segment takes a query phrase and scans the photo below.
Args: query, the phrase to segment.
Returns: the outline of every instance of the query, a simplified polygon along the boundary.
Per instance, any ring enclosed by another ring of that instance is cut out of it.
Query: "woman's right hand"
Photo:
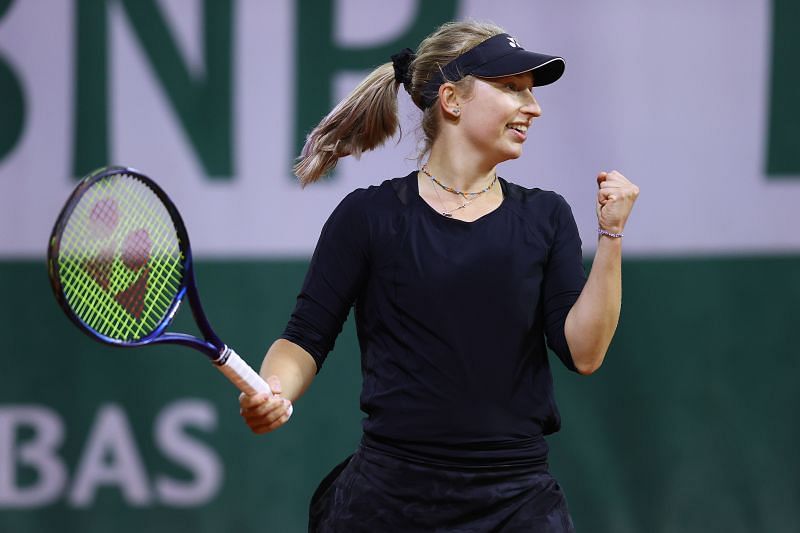
[[[262,393],[252,395],[240,394],[239,398],[240,408],[240,413],[246,423],[254,433],[259,434],[271,432],[285,424],[291,416],[292,404],[288,399],[282,397],[280,381],[277,376],[271,376],[266,380],[272,391],[272,396]]]

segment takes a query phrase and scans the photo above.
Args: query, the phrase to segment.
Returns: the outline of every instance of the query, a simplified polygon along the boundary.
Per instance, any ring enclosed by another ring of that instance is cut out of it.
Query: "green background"
[[[556,392],[563,418],[563,431],[550,438],[552,469],[566,491],[578,530],[590,533],[660,532],[794,532],[800,530],[800,461],[795,447],[800,437],[796,416],[800,402],[795,384],[798,373],[796,303],[800,297],[800,255],[762,258],[630,259],[624,263],[624,302],[620,327],[603,367],[589,378],[570,373],[555,363]],[[307,501],[321,477],[356,446],[360,431],[358,351],[353,326],[348,323],[325,367],[305,397],[298,401],[292,422],[271,436],[253,436],[238,417],[237,392],[198,353],[178,347],[151,347],[126,351],[96,344],[77,331],[62,314],[50,293],[44,262],[8,261],[0,263],[0,332],[7,345],[0,367],[0,405],[39,404],[57,411],[65,422],[67,436],[59,452],[68,468],[70,482],[96,412],[102,404],[117,403],[128,415],[150,479],[162,472],[177,478],[187,474],[163,457],[152,442],[152,419],[165,404],[187,397],[210,400],[218,412],[217,429],[193,435],[217,452],[225,468],[223,488],[207,506],[182,510],[155,504],[140,509],[127,506],[117,486],[99,489],[95,503],[86,510],[71,508],[64,498],[43,509],[0,509],[0,532],[53,531],[198,531],[304,531]],[[305,273],[306,261],[200,261],[196,268],[202,299],[215,330],[253,365],[284,326]],[[181,310],[173,330],[193,327],[187,309]],[[19,483],[35,483],[32,473],[20,468]],[[20,430],[17,443],[31,437]]]

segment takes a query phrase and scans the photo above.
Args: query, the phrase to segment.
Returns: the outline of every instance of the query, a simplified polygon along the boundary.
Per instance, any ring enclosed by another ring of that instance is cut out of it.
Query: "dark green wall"
[[[800,530],[800,462],[795,445],[800,439],[796,416],[800,403],[796,385],[800,372],[797,354],[800,257],[692,259],[626,261],[623,318],[605,365],[592,377],[575,376],[556,365],[557,394],[564,422],[563,432],[551,438],[552,468],[567,492],[579,533],[673,532],[794,532]],[[0,361],[0,408],[31,403],[51,409],[63,418],[67,431],[58,453],[68,472],[64,495],[50,505],[28,509],[0,508],[0,531],[167,531],[303,531],[307,501],[318,480],[356,445],[359,433],[357,344],[349,324],[309,393],[297,403],[293,422],[272,436],[252,437],[238,417],[237,392],[195,352],[177,347],[153,347],[125,351],[95,344],[72,327],[53,301],[42,262],[0,262],[0,333],[5,342]],[[208,400],[218,412],[216,429],[191,432],[193,437],[216,451],[226,468],[221,490],[207,506],[179,510],[154,501],[138,509],[126,504],[118,487],[99,488],[90,507],[76,510],[66,499],[99,407],[116,403],[127,415],[150,482],[162,473],[179,479],[190,475],[163,455],[153,441],[153,419],[164,405],[186,397]],[[305,271],[305,262],[204,262],[196,266],[204,305],[218,333],[255,366],[265,348],[282,330]],[[20,467],[14,476],[21,485],[37,483],[35,471]],[[24,428],[9,440],[21,449],[32,437]],[[178,330],[192,326],[185,309],[175,323]]]

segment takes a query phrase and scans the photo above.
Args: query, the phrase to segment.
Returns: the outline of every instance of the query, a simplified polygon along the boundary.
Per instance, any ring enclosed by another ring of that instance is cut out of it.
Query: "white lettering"
[[[209,433],[217,428],[217,412],[212,402],[196,399],[182,399],[167,405],[158,413],[152,429],[156,447],[170,462],[185,470],[189,475],[177,477],[154,473],[152,489],[149,481],[150,476],[141,455],[126,412],[120,405],[106,404],[99,409],[86,438],[71,484],[68,478],[68,467],[59,453],[65,439],[65,424],[61,416],[49,407],[38,405],[7,405],[0,407],[0,508],[38,508],[53,504],[64,498],[71,507],[86,508],[95,504],[99,488],[112,488],[119,491],[127,504],[134,507],[149,506],[157,502],[167,507],[188,507],[204,505],[217,496],[224,479],[224,466],[215,450],[196,436],[198,430]]]
[[[125,412],[118,405],[110,404],[101,409],[89,434],[89,441],[78,464],[71,492],[68,497],[69,503],[76,507],[88,507],[93,503],[97,489],[105,485],[118,486],[122,492],[126,502],[133,506],[144,506],[150,503],[151,497],[148,487],[146,472],[141,459]]]
[[[0,508],[5,507],[30,508],[50,504],[59,498],[66,483],[66,468],[56,453],[63,440],[64,428],[60,417],[50,409],[42,406],[20,406],[0,407]],[[17,467],[21,465],[33,468],[37,475],[36,483],[21,488],[17,483]],[[33,430],[33,438],[17,444],[17,429],[27,426]]]
[[[181,507],[201,505],[206,503],[216,495],[222,483],[223,469],[220,461],[212,449],[191,438],[184,430],[189,427],[195,427],[207,431],[215,429],[217,421],[215,408],[207,401],[186,399],[174,403],[162,410],[157,419],[154,428],[156,444],[163,453],[174,462],[189,470],[194,478],[190,481],[179,481],[163,475],[158,476],[155,482],[155,487],[161,502],[167,505]]]

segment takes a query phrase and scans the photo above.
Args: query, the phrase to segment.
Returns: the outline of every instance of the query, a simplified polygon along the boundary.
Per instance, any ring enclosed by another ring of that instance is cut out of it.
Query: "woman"
[[[542,113],[531,87],[554,83],[564,71],[564,59],[525,51],[514,39],[492,24],[465,22],[445,24],[421,43],[415,55],[408,48],[375,70],[315,128],[309,137],[295,171],[305,186],[335,167],[337,158],[373,149],[393,135],[397,127],[397,89],[402,85],[423,113],[426,163],[409,175],[351,193],[336,208],[323,229],[294,312],[283,336],[270,347],[260,371],[277,394],[240,397],[242,415],[255,433],[273,431],[288,421],[292,402],[302,395],[320,368],[353,304],[362,355],[364,434],[359,449],[324,480],[311,500],[310,531],[574,531],[564,496],[548,470],[545,436],[560,429],[546,345],[572,370],[589,375],[601,365],[619,318],[621,291],[621,236],[639,189],[617,172],[601,172],[597,178],[598,246],[590,276],[583,273],[579,235],[569,205],[556,193],[517,186],[496,175],[497,164],[520,156],[530,125]]]

